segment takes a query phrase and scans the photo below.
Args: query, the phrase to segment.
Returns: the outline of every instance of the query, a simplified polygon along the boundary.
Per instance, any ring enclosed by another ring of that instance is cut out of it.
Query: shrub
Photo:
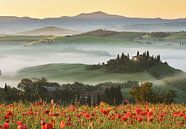
[[[144,82],[146,83],[141,84],[141,86],[137,87],[133,87],[130,92],[130,93],[133,97],[137,103],[142,103],[146,102],[153,103],[166,103],[168,104],[173,103],[176,96],[176,92],[173,90],[171,90],[164,92],[163,91],[159,89],[159,91],[158,92],[154,92],[152,89],[152,83],[148,82]]]

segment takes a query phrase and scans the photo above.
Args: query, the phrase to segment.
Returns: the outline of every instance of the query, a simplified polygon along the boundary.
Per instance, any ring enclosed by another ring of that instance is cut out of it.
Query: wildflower
[[[139,108],[135,108],[137,109],[135,110],[137,114],[139,114],[143,111]]]
[[[9,129],[10,127],[8,122],[5,122],[3,126],[3,129]]]
[[[144,121],[143,120],[143,118],[139,116],[138,118],[137,116],[137,121],[140,122]]]
[[[46,110],[45,109],[44,114],[49,114],[50,112],[50,110]]]
[[[123,115],[117,114],[116,113],[116,118],[119,118],[119,120],[122,116]]]
[[[85,114],[86,119],[91,119],[91,118],[90,114],[86,113],[88,114]]]
[[[6,115],[11,116],[13,116],[13,112],[12,111],[8,111]]]
[[[44,125],[44,129],[54,129],[53,126],[53,124],[52,123],[48,123]]]
[[[144,116],[144,115],[148,114],[144,111],[140,111],[142,112],[139,112],[139,114]]]
[[[66,126],[64,121],[61,121],[60,126],[60,128],[64,128]]]
[[[103,114],[108,115],[109,111],[110,110],[106,110],[102,109],[101,111]]]
[[[44,120],[42,120],[41,123],[41,128],[44,129],[45,129],[45,124],[46,124]]]
[[[186,121],[186,115],[185,115],[183,117]]]
[[[147,116],[147,120],[148,122],[152,122],[153,120],[153,116]]]
[[[35,114],[31,111],[28,111],[27,113],[28,115],[32,115]]]
[[[131,112],[127,112],[127,116],[130,117],[132,117],[132,113]]]
[[[17,125],[18,129],[27,129],[26,125],[21,122],[17,122],[18,127]]]
[[[128,119],[128,117],[126,116],[124,116],[120,119],[123,121],[127,121]]]
[[[34,105],[35,106],[39,106],[43,104],[43,102],[41,101],[37,101],[39,102],[35,102]]]
[[[153,114],[153,112],[151,111],[149,112],[148,110],[147,115],[148,116],[152,116]]]

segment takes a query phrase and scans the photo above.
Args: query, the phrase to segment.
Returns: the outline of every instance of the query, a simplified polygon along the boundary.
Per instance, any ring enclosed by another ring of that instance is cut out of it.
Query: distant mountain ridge
[[[96,11],[98,12],[88,13],[83,13],[73,17],[75,18],[90,19],[99,19],[97,18],[102,19],[120,19],[125,18],[127,17],[117,15],[113,15],[105,13],[106,12]]]
[[[63,16],[58,18],[48,18],[42,19],[26,17],[4,16],[0,16],[0,33],[7,34],[15,34],[15,33],[27,31],[48,26],[63,27],[71,30],[84,31],[84,32],[99,29],[105,29],[117,31],[138,31],[142,32],[161,31],[175,31],[186,30],[186,18],[174,19],[149,18],[132,18],[116,15],[114,15],[108,14],[104,12],[98,11],[99,12],[87,13],[83,13],[76,16],[71,17],[67,16]]]
[[[66,28],[61,28],[53,26],[48,26],[46,27],[40,28],[28,31],[17,33],[17,35],[23,35],[30,36],[45,35],[50,35],[59,36],[63,36],[70,35],[79,34],[80,32],[72,30],[64,29]]]

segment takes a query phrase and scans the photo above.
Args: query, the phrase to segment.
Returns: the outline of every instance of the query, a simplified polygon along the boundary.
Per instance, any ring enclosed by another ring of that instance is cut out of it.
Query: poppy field
[[[38,101],[40,102],[26,104],[20,103],[15,103],[7,105],[5,104],[0,104],[0,129],[63,129],[61,128],[68,129],[128,129],[182,129],[186,128],[186,106],[179,104],[172,104],[168,105],[162,104],[132,104],[116,106],[111,106],[101,102],[98,106],[91,107],[84,105],[76,105],[62,106],[55,103],[53,101],[49,104]]]

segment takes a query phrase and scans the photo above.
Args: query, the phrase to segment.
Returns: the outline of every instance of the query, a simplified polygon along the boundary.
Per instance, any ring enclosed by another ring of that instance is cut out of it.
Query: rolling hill
[[[44,35],[48,35],[61,36],[72,35],[80,33],[80,32],[72,30],[64,29],[66,28],[61,28],[53,26],[47,26],[49,27],[45,27],[41,28],[28,31],[17,33],[17,35],[33,36]]]
[[[129,80],[142,82],[145,81],[149,81],[153,83],[155,87],[154,88],[159,88],[167,90],[168,89],[175,90],[177,94],[177,96],[176,101],[181,103],[185,102],[185,98],[186,96],[185,92],[186,90],[185,86],[186,82],[185,80],[186,78],[186,74],[181,72],[180,74],[167,77],[164,78],[159,80],[160,79],[155,78],[150,72],[127,73],[109,73],[102,70],[87,70],[87,65],[81,64],[46,64],[48,65],[43,65],[25,68],[17,72],[16,78],[20,79],[25,78],[40,78],[44,77],[50,80],[55,81],[62,83],[67,83],[80,82],[88,84],[96,84],[106,82],[125,82]],[[179,71],[169,66],[168,68],[164,70],[164,73],[173,73]],[[154,66],[152,72],[156,69],[156,70],[161,72],[162,68],[164,68],[164,65],[161,69],[161,66]],[[125,92],[124,95],[128,95],[127,94],[128,91],[123,91],[121,92]]]
[[[57,36],[53,39],[53,43],[60,43],[67,44],[65,43],[76,44],[108,44],[129,45],[144,46],[148,45],[150,47],[159,47],[157,48],[164,46],[168,48],[181,48],[185,49],[186,47],[186,32],[152,32],[154,33],[146,32],[122,32],[107,30],[103,29],[100,29],[83,33],[82,33],[69,36]],[[0,41],[22,41],[31,42],[41,40],[48,38],[48,36],[46,35],[41,36],[40,34],[45,32],[45,34],[50,34],[63,31],[62,34],[64,31],[59,28],[53,27],[48,27],[44,28],[38,29],[34,31],[25,32],[25,33],[32,34],[37,34],[39,35],[28,36],[21,34],[23,35],[8,35],[0,36]],[[46,31],[48,30],[52,30],[50,32]],[[182,46],[180,46],[180,41],[182,44]]]
[[[167,33],[163,32],[156,32],[152,33],[146,32],[120,32],[107,30],[99,29],[97,30],[91,31],[84,33],[79,34],[68,37],[57,37],[55,40],[56,42],[61,43],[74,43],[78,44],[82,43],[86,43],[94,44],[92,43],[106,44],[110,44],[108,43],[115,44],[120,44],[141,45],[146,45],[150,46],[154,45],[159,46],[174,47],[176,46],[177,47],[184,48],[186,43],[186,32],[171,32]],[[183,44],[181,47],[179,46],[180,42],[184,43]]]
[[[136,73],[127,74],[123,73],[108,73],[101,70],[97,70],[91,71],[93,70],[87,70],[86,67],[88,65],[80,64],[47,64],[49,65],[44,65],[32,67],[25,68],[19,71],[18,70],[17,77],[23,78],[22,77],[32,78],[33,77],[37,78],[44,77],[45,77],[52,80],[59,80],[65,82],[73,82],[77,81],[87,83],[96,83],[110,81],[119,81],[134,80],[142,81],[143,80],[155,80],[155,78],[153,76],[146,72]]]
[[[130,80],[130,79],[139,81],[152,80],[156,80],[156,74],[161,74],[162,78],[174,76],[183,72],[180,70],[175,69],[167,65],[162,65],[164,64],[158,65],[154,65],[151,69],[143,71],[137,72],[130,72],[132,73],[124,72],[108,72],[102,69],[90,70],[88,69],[89,65],[81,64],[49,64],[45,65],[37,66],[25,68],[19,71],[18,72],[18,76],[23,77],[37,77],[39,78],[44,77],[56,80],[69,81],[91,82],[114,81],[123,81]]]
[[[113,44],[122,45],[126,45],[133,46],[138,47],[136,46],[145,47],[151,47],[160,48],[164,47],[169,48],[174,48],[185,49],[186,47],[186,32],[152,32],[154,33],[146,32],[120,32],[102,29],[98,29],[98,30],[91,31],[83,33],[73,35],[61,36],[54,36],[53,39],[53,43],[72,44],[77,44],[106,45],[115,45]],[[25,35],[21,34],[23,35],[8,35],[0,36],[0,42],[3,41],[8,41],[15,42],[19,41],[26,42],[33,42],[43,40],[44,40],[51,37],[50,36],[44,35],[37,35],[29,36]],[[33,32],[39,34],[38,31],[41,32],[45,32],[43,31],[48,30],[48,26],[47,28],[43,28],[38,30],[29,32],[30,35]],[[51,34],[55,32],[56,29],[58,33],[61,29],[53,27],[49,27],[50,30],[50,28],[54,28],[54,30],[49,33],[44,33],[47,34]]]

